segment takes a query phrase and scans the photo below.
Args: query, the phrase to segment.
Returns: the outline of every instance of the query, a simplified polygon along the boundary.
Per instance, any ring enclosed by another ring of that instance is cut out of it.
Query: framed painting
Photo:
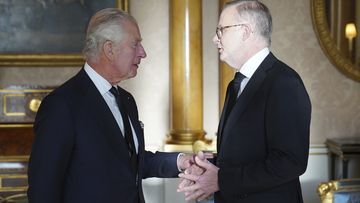
[[[91,16],[101,9],[109,7],[117,7],[128,12],[129,6],[128,0],[30,0],[0,0],[0,66],[10,67],[13,66],[46,66],[50,67],[55,66],[80,66],[85,62],[81,53],[83,47],[85,35],[86,27]]]

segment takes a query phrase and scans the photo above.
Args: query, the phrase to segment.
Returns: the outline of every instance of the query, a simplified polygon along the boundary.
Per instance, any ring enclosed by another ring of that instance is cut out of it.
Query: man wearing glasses
[[[217,46],[221,59],[236,70],[235,77],[229,84],[218,130],[217,145],[217,157],[213,164],[198,157],[195,162],[204,169],[204,173],[179,174],[186,181],[192,180],[192,184],[184,184],[180,183],[178,191],[184,192],[187,200],[193,199],[202,200],[214,193],[215,202],[237,202],[256,203],[260,202],[275,203],[299,203],[303,202],[299,176],[305,172],[307,165],[309,145],[309,133],[311,113],[311,105],[309,97],[300,77],[295,71],[275,57],[269,50],[271,42],[272,18],[267,7],[259,1],[237,0],[226,4],[221,14],[213,41]]]

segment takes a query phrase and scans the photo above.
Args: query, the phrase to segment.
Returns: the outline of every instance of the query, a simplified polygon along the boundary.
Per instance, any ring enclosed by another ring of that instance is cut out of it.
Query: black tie
[[[232,109],[236,102],[240,88],[240,85],[242,81],[245,77],[244,75],[239,72],[236,72],[234,79],[230,82],[228,87],[229,91],[229,97],[226,111],[225,118],[227,119]]]
[[[122,98],[119,93],[117,88],[113,87],[110,90],[110,91],[114,96],[116,99],[116,101],[122,117],[124,128],[124,136],[127,143],[128,148],[130,156],[130,162],[132,170],[137,173],[138,167],[138,163],[136,151],[134,142],[133,137],[132,131],[129,120],[127,112],[123,105]]]

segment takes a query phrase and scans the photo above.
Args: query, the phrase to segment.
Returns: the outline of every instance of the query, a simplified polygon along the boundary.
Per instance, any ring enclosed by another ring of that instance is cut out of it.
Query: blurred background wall
[[[360,83],[352,80],[343,75],[332,65],[319,46],[313,27],[311,19],[310,0],[263,0],[272,13],[274,27],[271,50],[274,54],[298,72],[304,81],[312,102],[311,143],[311,152],[314,156],[310,157],[307,176],[302,179],[304,184],[310,184],[308,202],[316,199],[315,185],[327,177],[327,151],[323,144],[327,138],[352,136],[359,135],[360,129]],[[170,99],[169,64],[169,0],[130,0],[130,12],[138,21],[143,39],[143,45],[147,52],[147,58],[142,61],[136,78],[120,83],[123,87],[133,93],[138,105],[140,118],[145,123],[145,137],[147,150],[163,150],[164,140],[169,130],[170,123],[169,106]],[[207,133],[207,138],[214,138],[219,120],[219,84],[218,57],[217,50],[211,40],[215,33],[218,17],[218,0],[203,0],[203,63],[204,129]],[[82,67],[1,67],[0,72],[0,86],[5,87],[9,85],[31,85],[58,86],[75,74]],[[145,183],[146,194],[159,194],[146,197],[151,201],[156,202],[166,201],[166,197],[163,180],[154,179]]]

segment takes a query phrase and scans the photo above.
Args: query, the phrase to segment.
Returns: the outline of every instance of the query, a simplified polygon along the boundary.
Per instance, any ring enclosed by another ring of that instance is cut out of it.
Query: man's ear
[[[243,26],[242,40],[245,41],[249,38],[252,33],[252,29],[251,29],[250,25],[247,25],[247,24]]]
[[[104,54],[109,61],[112,61],[114,58],[114,50],[113,43],[110,41],[106,41],[103,45],[102,49]]]

